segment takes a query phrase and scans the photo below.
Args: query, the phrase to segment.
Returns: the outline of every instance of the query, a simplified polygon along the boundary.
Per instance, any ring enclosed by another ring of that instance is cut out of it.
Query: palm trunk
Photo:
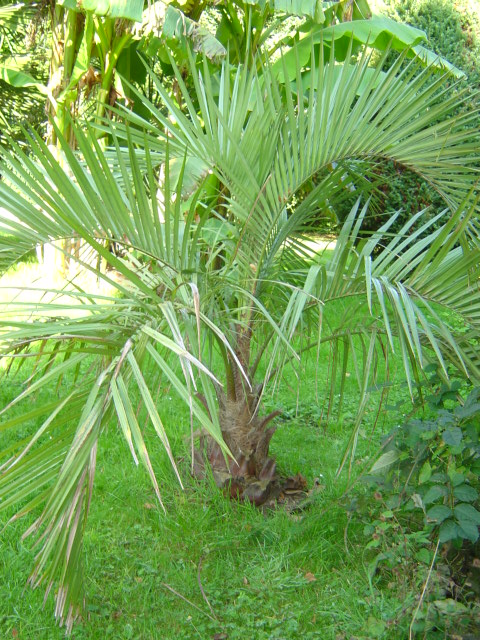
[[[281,411],[275,411],[267,415],[260,415],[263,385],[255,385],[247,379],[249,368],[251,337],[250,332],[242,331],[237,341],[236,356],[241,366],[231,358],[228,359],[226,392],[220,387],[216,388],[219,422],[223,438],[233,457],[228,461],[218,443],[209,437],[201,437],[205,452],[196,452],[195,469],[196,475],[203,475],[205,470],[205,458],[212,471],[217,486],[225,490],[233,497],[245,498],[258,505],[263,504],[270,494],[271,484],[275,480],[276,466],[275,461],[269,457],[269,445],[276,428],[268,425]]]

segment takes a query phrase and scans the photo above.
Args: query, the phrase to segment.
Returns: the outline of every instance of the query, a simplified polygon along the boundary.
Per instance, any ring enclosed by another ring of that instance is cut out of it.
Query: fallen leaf
[[[312,582],[316,581],[316,578],[314,574],[310,572],[306,572],[304,576],[305,578],[308,582]]]
[[[307,490],[307,483],[305,478],[298,472],[295,476],[291,476],[286,479],[282,488],[285,492],[285,490]]]
[[[478,558],[474,558],[472,564],[472,566],[476,568],[480,568],[480,559]]]
[[[139,583],[143,582],[143,578],[139,576],[135,576],[134,579],[137,583]]]
[[[249,584],[249,581],[248,580],[244,575],[243,579],[243,583],[245,586]]]
[[[213,636],[213,640],[228,640],[228,635],[225,633],[217,633]]]
[[[155,504],[147,502],[145,503],[144,504],[144,508],[148,510],[156,509],[157,508]]]

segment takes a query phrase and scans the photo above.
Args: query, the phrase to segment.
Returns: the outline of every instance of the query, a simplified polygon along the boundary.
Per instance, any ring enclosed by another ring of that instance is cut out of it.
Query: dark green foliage
[[[480,469],[480,388],[474,388],[463,400],[464,388],[456,381],[449,385],[440,383],[421,419],[412,419],[396,426],[385,439],[383,452],[364,480],[369,487],[365,494],[359,489],[350,509],[365,522],[364,530],[370,555],[368,569],[370,574],[388,582],[401,575],[407,589],[428,587],[425,591],[425,600],[412,617],[412,629],[417,632],[433,634],[427,637],[439,638],[454,630],[468,632],[478,617],[478,605],[474,598],[474,587],[464,589],[465,577],[471,573],[472,557],[478,557],[480,517],[479,477]],[[470,576],[466,582],[473,583]]]
[[[6,9],[9,4],[19,8],[10,14],[0,15],[0,66],[10,66],[38,83],[46,85],[48,80],[49,46],[50,36],[47,29],[46,17],[47,3],[32,3],[23,5],[12,3],[0,2],[0,8]],[[7,82],[0,74],[0,145],[9,146],[7,135],[20,143],[24,142],[24,129],[34,129],[41,132],[46,123],[45,104],[46,98],[34,84],[24,84],[25,78],[18,77]]]
[[[387,14],[397,20],[422,30],[427,34],[430,49],[442,56],[465,73],[465,78],[459,82],[459,88],[467,87],[471,97],[466,106],[472,108],[478,100],[475,96],[480,84],[480,4],[467,0],[460,0],[454,3],[450,0],[386,0]],[[424,180],[407,168],[391,162],[385,162],[377,167],[376,174],[378,181],[377,199],[375,203],[379,215],[369,216],[363,226],[364,230],[377,230],[385,220],[386,214],[393,211],[402,211],[392,232],[399,230],[406,221],[417,212],[431,205],[431,216],[445,208],[445,202],[435,190]]]
[[[376,168],[378,184],[373,210],[362,227],[366,231],[374,231],[384,224],[393,211],[402,211],[390,232],[396,232],[416,213],[429,207],[429,211],[424,220],[432,218],[437,213],[445,208],[446,204],[442,197],[422,178],[405,167],[391,161],[387,161]],[[410,231],[415,232],[415,226]]]
[[[480,79],[480,18],[478,3],[470,0],[459,0],[454,3],[452,0],[387,0],[386,4],[389,8],[389,13],[392,17],[425,31],[428,37],[431,48],[465,72],[468,83],[473,87],[478,86]]]
[[[463,402],[460,393],[460,383],[455,382],[450,386],[442,385],[438,393],[430,399],[431,416],[410,420],[406,424],[398,425],[388,437],[385,451],[374,466],[368,479],[381,491],[387,507],[399,513],[399,517],[406,518],[410,529],[422,528],[433,539],[439,538],[440,543],[453,542],[460,545],[464,539],[473,543],[479,539],[480,514],[479,509],[480,437],[480,388],[474,388]],[[452,400],[456,401],[452,408]]]

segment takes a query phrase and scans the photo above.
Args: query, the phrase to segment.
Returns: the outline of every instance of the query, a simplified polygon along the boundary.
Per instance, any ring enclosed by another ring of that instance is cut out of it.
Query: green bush
[[[431,397],[423,417],[400,424],[385,438],[383,452],[359,486],[350,507],[351,512],[364,523],[369,576],[388,583],[401,579],[406,593],[423,590],[422,601],[411,606],[412,630],[432,638],[441,638],[455,629],[467,632],[479,627],[480,607],[472,574],[472,558],[478,558],[480,547],[479,535],[480,517],[480,388],[471,389],[467,396],[460,382],[456,381],[449,385],[439,383],[436,394]]]
[[[373,467],[370,479],[383,494],[387,508],[397,510],[410,529],[423,528],[431,538],[438,538],[440,543],[451,542],[460,544],[465,540],[475,543],[479,537],[480,516],[479,487],[480,463],[480,388],[473,389],[463,403],[459,403],[452,408],[447,408],[449,400],[457,394],[459,383],[454,383],[452,387],[442,386],[440,393],[430,404],[435,410],[432,417],[411,420],[405,425],[399,425],[388,437],[388,448]]]
[[[385,0],[387,14],[398,21],[409,24],[426,32],[429,42],[429,47],[436,53],[444,57],[465,73],[465,78],[458,83],[458,89],[467,89],[471,97],[467,105],[471,108],[476,100],[475,94],[480,84],[480,3],[475,0],[429,0]],[[376,204],[380,214],[371,216],[364,226],[365,230],[375,230],[380,226],[388,212],[402,210],[395,227],[392,231],[398,230],[412,215],[428,206],[432,206],[432,215],[446,207],[438,193],[431,188],[429,184],[406,168],[387,161],[377,168],[379,193]]]
[[[478,1],[472,0],[419,0],[386,0],[387,11],[390,16],[402,22],[407,23],[426,32],[431,49],[448,60],[463,71],[466,75],[466,81],[472,88],[479,85],[480,79],[480,17]]]

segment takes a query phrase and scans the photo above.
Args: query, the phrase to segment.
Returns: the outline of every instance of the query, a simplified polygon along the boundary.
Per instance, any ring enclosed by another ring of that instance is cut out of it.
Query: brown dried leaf
[[[267,500],[269,492],[269,487],[264,485],[264,483],[255,481],[247,485],[244,491],[244,495],[249,501],[257,506],[261,505]]]
[[[243,479],[234,479],[230,482],[229,489],[229,494],[232,499],[239,499],[243,496],[244,490],[244,484],[240,481]]]
[[[202,454],[199,450],[195,449],[193,457],[193,476],[199,480],[203,480],[205,476],[205,464],[204,459]]]
[[[276,461],[269,457],[266,461],[263,467],[260,472],[259,476],[259,480],[263,481],[267,483],[272,481],[275,475],[276,467]]]
[[[218,488],[222,489],[228,486],[231,481],[232,477],[230,473],[225,471],[221,471],[213,468],[213,476],[216,484]]]
[[[220,446],[215,442],[210,443],[210,449],[208,453],[208,458],[210,463],[213,470],[223,471],[227,471],[227,466],[224,454]]]
[[[229,468],[231,475],[235,478],[246,477],[248,474],[248,460],[242,453],[237,459],[230,462]]]
[[[316,578],[314,574],[310,572],[306,572],[304,576],[307,581],[310,582],[315,582],[316,580]]]
[[[285,481],[283,488],[285,490],[305,490],[307,487],[307,482],[305,478],[299,473],[294,476],[288,477]]]

